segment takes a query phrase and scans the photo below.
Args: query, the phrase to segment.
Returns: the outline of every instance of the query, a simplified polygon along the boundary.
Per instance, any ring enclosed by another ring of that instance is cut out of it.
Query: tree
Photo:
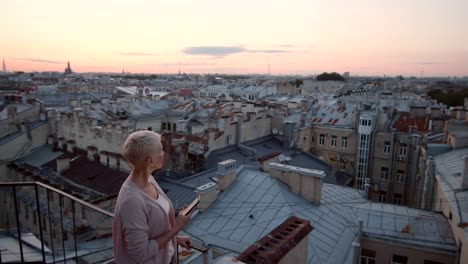
[[[297,88],[303,84],[303,80],[299,79],[296,79],[294,82],[294,83],[296,87]]]
[[[323,73],[318,75],[316,78],[317,81],[345,81],[345,78],[339,74],[335,72],[329,73],[325,72]]]

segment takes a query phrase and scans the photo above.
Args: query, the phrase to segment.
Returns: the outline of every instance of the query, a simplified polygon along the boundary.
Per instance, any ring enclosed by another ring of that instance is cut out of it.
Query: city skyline
[[[61,1],[5,1],[0,3],[5,23],[0,44],[1,57],[5,59],[9,71],[63,71],[68,60],[72,63],[73,70],[79,72],[122,72],[122,68],[133,73],[175,73],[179,71],[190,73],[231,73],[254,74],[258,73],[285,74],[313,74],[327,71],[346,72],[361,75],[448,76],[468,76],[468,35],[463,23],[464,11],[468,9],[468,2],[456,0],[448,1],[418,1],[355,1],[351,3],[342,1],[295,1],[287,4],[273,3],[266,1],[223,3],[216,1],[178,2],[142,1],[139,5],[129,4],[124,1],[81,1],[77,3],[65,3]]]

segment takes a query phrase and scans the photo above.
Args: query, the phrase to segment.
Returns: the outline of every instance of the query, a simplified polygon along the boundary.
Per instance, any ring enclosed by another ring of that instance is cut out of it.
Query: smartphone
[[[194,200],[192,202],[189,206],[184,209],[182,213],[185,215],[189,215],[197,206],[200,202],[200,196],[196,196],[198,197]]]

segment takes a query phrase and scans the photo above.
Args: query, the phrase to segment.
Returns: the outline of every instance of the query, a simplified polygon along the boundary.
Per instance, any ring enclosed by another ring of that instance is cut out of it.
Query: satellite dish
[[[273,128],[272,131],[273,134],[276,135],[278,134],[278,129],[277,128]]]
[[[264,110],[269,110],[269,108],[270,107],[266,106],[265,105]]]

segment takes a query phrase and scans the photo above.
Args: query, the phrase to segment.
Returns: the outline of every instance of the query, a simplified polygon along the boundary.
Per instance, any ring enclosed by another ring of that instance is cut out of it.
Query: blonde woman
[[[177,235],[190,220],[191,214],[186,216],[180,213],[176,219],[172,204],[150,173],[163,167],[164,154],[160,135],[151,131],[137,131],[127,138],[123,146],[123,155],[132,167],[132,171],[123,184],[118,195],[115,210],[115,216],[113,224],[113,236],[114,256],[117,263],[159,263],[164,264],[177,263],[177,245],[189,248],[190,238]]]

